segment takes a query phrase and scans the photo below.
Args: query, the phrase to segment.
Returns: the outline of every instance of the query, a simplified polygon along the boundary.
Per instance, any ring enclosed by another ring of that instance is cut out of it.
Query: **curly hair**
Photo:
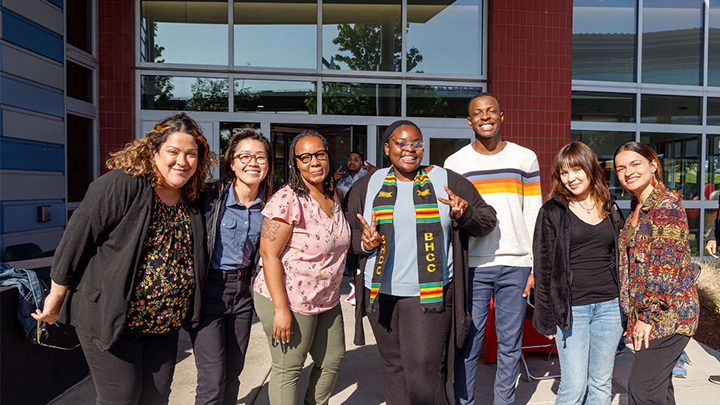
[[[306,137],[315,137],[321,140],[323,147],[328,153],[328,163],[329,167],[328,172],[323,181],[324,193],[331,197],[335,191],[335,181],[334,177],[335,167],[333,156],[330,152],[327,141],[321,134],[314,130],[305,130],[295,137],[290,144],[289,150],[292,155],[289,164],[290,168],[287,185],[299,195],[307,195],[309,190],[303,179],[295,162],[295,151],[297,143],[302,139]]]
[[[605,218],[606,214],[609,210],[612,203],[612,200],[608,185],[605,180],[604,171],[600,165],[596,155],[591,148],[579,141],[574,141],[564,146],[558,153],[553,160],[551,172],[552,184],[553,193],[561,200],[566,203],[573,201],[576,199],[563,183],[561,179],[561,171],[565,168],[570,168],[579,167],[585,172],[590,184],[589,188],[592,193],[597,206],[603,208],[598,210],[600,218]]]
[[[198,156],[197,169],[193,175],[182,188],[184,196],[188,201],[195,201],[206,188],[206,181],[210,179],[212,166],[218,164],[214,153],[210,151],[206,140],[199,125],[185,113],[178,113],[164,119],[158,123],[142,138],[129,143],[120,151],[112,152],[106,162],[106,167],[111,170],[116,169],[122,169],[129,175],[135,177],[145,176],[149,179],[153,187],[163,187],[164,179],[156,166],[154,156],[165,142],[168,136],[177,132],[189,134],[195,139],[198,149]]]
[[[264,146],[269,165],[267,174],[260,184],[260,189],[262,192],[262,203],[265,204],[272,194],[274,170],[273,157],[273,149],[270,141],[257,130],[250,128],[245,128],[232,136],[230,140],[222,162],[223,167],[226,173],[226,179],[236,180],[236,176],[231,167],[232,160],[235,156],[235,150],[240,143],[245,140],[253,140],[261,142]]]

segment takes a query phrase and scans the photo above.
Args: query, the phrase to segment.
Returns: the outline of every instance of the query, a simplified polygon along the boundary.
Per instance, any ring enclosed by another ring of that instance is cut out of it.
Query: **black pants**
[[[214,404],[236,404],[240,384],[239,377],[244,367],[253,315],[253,302],[250,283],[250,273],[252,269],[245,269],[241,271],[223,271],[211,269],[209,273],[203,294],[200,324],[197,330],[190,334],[198,373],[195,403],[199,405]]]
[[[445,287],[444,291],[445,303],[445,310],[440,313],[423,314],[419,297],[400,297],[382,294],[377,295],[377,312],[367,314],[378,346],[383,368],[385,397],[388,405],[448,405],[446,390],[447,372],[446,355],[447,345],[450,333],[452,314],[452,288]],[[369,308],[370,291],[366,288],[366,307]]]
[[[675,334],[670,336],[650,340],[649,347],[635,352],[635,358],[632,365],[628,382],[628,405],[639,405],[658,404],[675,405],[674,390],[672,383],[672,370],[689,341],[689,336]]]
[[[169,333],[157,335],[125,331],[117,342],[108,351],[101,351],[89,337],[78,330],[77,333],[94,381],[97,393],[96,404],[101,405],[130,405],[141,404],[164,405],[168,404],[177,353],[179,332],[177,330]]]

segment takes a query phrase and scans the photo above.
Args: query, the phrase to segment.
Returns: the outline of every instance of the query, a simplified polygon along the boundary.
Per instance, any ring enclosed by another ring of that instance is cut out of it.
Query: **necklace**
[[[584,210],[587,214],[587,215],[591,215],[593,210],[596,208],[597,202],[598,201],[594,201],[593,205],[589,208],[584,207],[580,201],[575,201],[577,205]]]

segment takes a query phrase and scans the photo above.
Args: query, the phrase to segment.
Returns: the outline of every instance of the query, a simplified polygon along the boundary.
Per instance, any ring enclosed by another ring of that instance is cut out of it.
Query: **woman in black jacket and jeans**
[[[536,224],[533,243],[535,290],[535,307],[533,323],[538,332],[549,337],[563,338],[557,342],[562,377],[555,404],[611,404],[611,380],[616,348],[623,331],[621,310],[619,304],[618,249],[618,230],[622,228],[623,218],[613,202],[600,165],[594,152],[582,142],[571,142],[560,150],[553,161],[552,172],[553,196],[540,210]]]
[[[39,321],[69,323],[75,327],[92,374],[97,393],[97,404],[167,404],[176,360],[179,328],[196,326],[199,321],[200,293],[205,276],[206,257],[203,245],[205,237],[201,209],[196,205],[215,160],[198,124],[185,114],[176,114],[160,122],[142,138],[130,143],[121,151],[112,154],[106,165],[113,170],[91,183],[81,204],[71,217],[55,255],[51,272],[52,286],[43,308],[33,315]]]

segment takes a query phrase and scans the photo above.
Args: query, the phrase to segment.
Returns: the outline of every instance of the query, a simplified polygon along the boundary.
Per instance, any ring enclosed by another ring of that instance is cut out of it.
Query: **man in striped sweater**
[[[496,97],[488,93],[479,93],[470,100],[468,121],[475,134],[475,141],[447,158],[443,166],[462,175],[472,182],[482,196],[497,212],[498,224],[493,232],[482,238],[470,238],[468,288],[468,306],[472,321],[463,353],[456,356],[454,389],[456,404],[473,404],[477,366],[491,299],[493,296],[498,342],[497,370],[494,385],[494,404],[513,404],[515,395],[515,385],[519,372],[522,332],[526,308],[525,297],[533,286],[532,267],[532,239],[537,215],[542,203],[538,161],[534,152],[511,142],[503,141],[500,132],[504,114]]]

